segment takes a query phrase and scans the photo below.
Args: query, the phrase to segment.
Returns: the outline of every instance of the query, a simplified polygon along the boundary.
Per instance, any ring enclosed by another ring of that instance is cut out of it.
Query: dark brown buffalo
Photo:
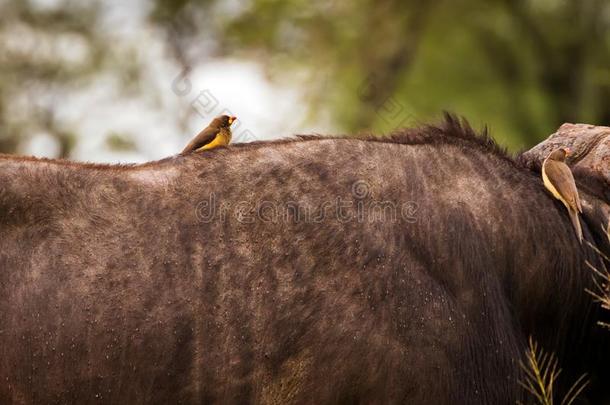
[[[104,166],[4,156],[0,158],[0,404],[96,403],[121,404],[154,403],[315,403],[506,404],[529,400],[518,383],[522,377],[519,364],[531,335],[545,350],[556,352],[563,369],[557,395],[585,371],[592,382],[585,395],[594,402],[603,400],[608,380],[610,336],[596,324],[601,310],[584,289],[593,288],[592,273],[584,261],[600,264],[590,249],[579,244],[564,208],[546,192],[530,158],[517,164],[489,141],[450,118],[441,126],[404,131],[386,139],[306,139],[234,146],[138,166]],[[590,223],[584,235],[592,240]]]

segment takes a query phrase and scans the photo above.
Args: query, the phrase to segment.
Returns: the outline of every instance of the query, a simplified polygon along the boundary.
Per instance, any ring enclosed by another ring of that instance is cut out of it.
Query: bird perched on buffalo
[[[204,129],[183,149],[182,154],[186,154],[192,152],[197,152],[214,148],[220,146],[225,146],[229,144],[232,138],[231,127],[232,123],[236,120],[235,116],[222,115],[217,117]]]
[[[546,188],[551,192],[553,196],[564,204],[567,210],[580,242],[582,243],[583,238],[581,225],[579,219],[579,213],[583,213],[576,184],[572,173],[569,167],[565,162],[565,158],[570,154],[569,148],[559,148],[550,153],[543,163],[542,168],[542,172],[543,182]]]

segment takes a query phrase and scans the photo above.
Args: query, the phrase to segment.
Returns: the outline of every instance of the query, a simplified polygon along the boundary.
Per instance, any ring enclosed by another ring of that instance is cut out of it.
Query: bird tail
[[[582,245],[583,235],[581,224],[579,218],[578,212],[575,210],[570,209],[569,211],[569,215],[578,237],[579,241]]]

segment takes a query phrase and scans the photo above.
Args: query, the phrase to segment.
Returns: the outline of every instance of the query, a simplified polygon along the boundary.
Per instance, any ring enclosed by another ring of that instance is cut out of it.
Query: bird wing
[[[203,130],[186,146],[182,152],[182,154],[188,153],[194,151],[211,142],[218,134],[220,130],[217,128],[212,128],[208,127]]]
[[[575,181],[569,166],[565,163],[551,160],[547,160],[544,164],[544,170],[549,181],[559,194],[571,208],[576,211],[581,212],[579,196]]]

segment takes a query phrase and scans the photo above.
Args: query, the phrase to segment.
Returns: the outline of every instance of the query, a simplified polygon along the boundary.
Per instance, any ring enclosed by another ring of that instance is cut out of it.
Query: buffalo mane
[[[493,153],[503,158],[512,160],[506,149],[498,144],[490,135],[487,127],[484,127],[480,133],[476,132],[465,118],[460,118],[453,114],[445,112],[443,121],[438,125],[427,125],[417,128],[399,130],[392,133],[387,139],[381,138],[377,138],[380,140],[403,144],[450,144],[471,147],[473,146],[484,151]]]

